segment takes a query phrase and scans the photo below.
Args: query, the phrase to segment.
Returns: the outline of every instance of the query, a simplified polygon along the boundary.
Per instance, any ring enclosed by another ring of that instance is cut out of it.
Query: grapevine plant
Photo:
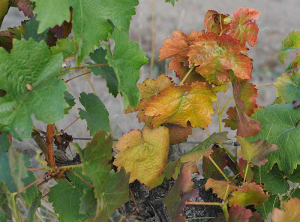
[[[247,53],[249,49],[246,45],[253,47],[257,41],[259,11],[247,8],[238,8],[231,16],[210,9],[205,15],[204,29],[186,34],[179,30],[173,31],[173,36],[163,41],[163,45],[160,49],[159,60],[170,59],[169,69],[174,71],[180,83],[162,73],[157,79],[148,79],[138,84],[140,68],[149,61],[136,42],[129,40],[128,29],[139,0],[62,0],[1,0],[0,23],[10,7],[17,7],[29,18],[19,26],[0,32],[0,145],[0,221],[39,221],[36,212],[43,198],[51,203],[60,221],[108,221],[112,214],[133,197],[128,185],[137,181],[151,190],[159,186],[166,180],[176,181],[163,200],[171,221],[186,221],[183,211],[187,205],[215,205],[224,211],[219,217],[231,222],[261,221],[266,220],[277,222],[300,221],[300,187],[300,131],[298,126],[300,119],[300,70],[300,56],[299,52],[287,67],[285,72],[274,84],[277,90],[277,100],[272,104],[264,107],[256,105],[257,87],[250,82],[253,66],[252,60]],[[124,100],[125,113],[137,112],[137,117],[145,126],[140,130],[134,129],[120,137],[115,144],[109,122],[109,114],[101,100],[93,93],[82,92],[76,100],[68,90],[68,82],[91,73],[104,78],[110,93],[115,97],[120,93]],[[66,154],[66,150],[72,142],[72,136],[57,128],[55,123],[65,117],[78,99],[84,108],[78,110],[80,118],[86,121],[92,138],[84,148],[74,143],[77,148],[77,155],[71,160]],[[169,147],[173,145],[185,142],[192,133],[192,128],[201,128],[208,138],[174,161],[168,161]],[[38,168],[30,166],[32,158],[12,146],[12,139],[21,140],[32,137],[42,152],[36,158],[41,163]],[[194,175],[205,177],[205,188],[216,194],[219,202],[194,202],[199,193],[194,187]],[[283,42],[279,60],[284,64],[286,56],[300,46],[300,32],[292,31]],[[206,127],[212,123],[211,117],[215,112],[218,116],[219,132],[207,132]],[[218,95],[232,90],[232,96],[222,105],[218,100]],[[48,193],[39,186],[51,179],[57,180]],[[235,150],[229,149],[225,142],[230,139],[241,145]],[[228,139],[228,133],[221,128],[224,122],[226,129],[236,130],[236,137]],[[43,131],[34,126],[34,119],[45,123],[47,130]],[[41,177],[36,178],[35,170],[45,172]],[[234,107],[227,108],[232,99],[236,103]],[[66,74],[74,73],[72,78],[66,80]],[[139,209],[130,214],[133,218]],[[228,117],[222,119],[224,111]],[[196,165],[202,160],[202,167]],[[82,71],[76,76],[74,71]],[[175,0],[166,0],[174,4]]]

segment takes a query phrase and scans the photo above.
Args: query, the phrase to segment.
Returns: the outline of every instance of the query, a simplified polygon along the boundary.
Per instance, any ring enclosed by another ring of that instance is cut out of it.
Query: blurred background
[[[257,22],[259,27],[258,42],[254,47],[249,47],[249,55],[253,59],[254,67],[252,77],[252,82],[258,85],[266,83],[272,83],[284,72],[285,66],[281,64],[278,57],[282,41],[292,30],[300,30],[300,4],[299,0],[188,0],[180,0],[176,2],[174,7],[169,3],[165,3],[164,0],[140,0],[140,4],[136,9],[136,14],[133,18],[131,23],[130,34],[131,39],[139,43],[141,49],[145,51],[149,60],[148,64],[141,68],[141,77],[140,82],[147,78],[154,78],[163,73],[173,77],[178,82],[173,72],[167,69],[169,60],[165,61],[157,62],[160,48],[164,39],[172,36],[172,31],[179,29],[187,34],[192,30],[199,31],[203,28],[204,17],[207,10],[215,10],[219,12],[232,15],[233,11],[240,7],[248,7],[260,11],[260,16]],[[77,103],[64,119],[57,123],[58,129],[64,129],[73,121],[78,117],[78,108],[82,108],[78,99],[80,91],[93,92],[92,86],[96,93],[105,105],[110,115],[111,127],[115,138],[119,137],[133,129],[141,129],[144,125],[139,123],[136,117],[136,113],[124,114],[124,106],[122,97],[114,98],[108,91],[105,80],[99,76],[97,77],[91,74],[88,78],[82,77],[74,80],[68,83],[69,91],[76,99]],[[4,20],[1,30],[7,29],[8,27],[19,26],[23,20],[28,19],[20,12],[15,8],[11,8]],[[262,106],[268,105],[274,101],[276,97],[276,90],[271,86],[258,87],[258,104]],[[67,129],[67,133],[76,137],[89,137],[85,120],[79,120]],[[188,141],[201,141],[208,136],[200,129],[193,129],[193,135],[189,137]],[[29,139],[23,142],[22,148],[26,150],[33,155],[38,149],[33,141]],[[206,129],[211,133],[218,131],[218,125],[217,116],[213,115],[213,123]],[[218,96],[221,105],[223,105],[232,93],[231,89],[225,94],[220,92]],[[186,144],[181,145],[177,145],[173,147],[183,152],[196,145]],[[45,130],[46,125],[35,121],[35,127]],[[150,71],[150,61],[152,56],[154,56],[154,62],[153,69]],[[79,70],[78,73],[69,73],[65,80],[81,73]],[[230,132],[229,135],[234,142],[234,132]],[[14,141],[15,147],[21,147],[18,142]],[[287,57],[287,64],[293,56],[293,55]],[[83,146],[86,141],[77,141]],[[227,107],[233,106],[233,102]],[[75,66],[76,64],[71,63],[70,65]],[[227,116],[225,112],[223,118]],[[226,130],[223,125],[222,129]],[[93,86],[88,82],[92,82]]]

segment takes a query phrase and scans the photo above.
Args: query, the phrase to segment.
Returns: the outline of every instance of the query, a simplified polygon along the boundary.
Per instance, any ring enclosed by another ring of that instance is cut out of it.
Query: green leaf
[[[68,105],[69,105],[66,109],[65,107],[64,114],[68,114],[69,110],[71,110],[74,105],[76,104],[75,99],[72,94],[71,94],[67,91],[65,91],[64,94],[64,98]]]
[[[79,213],[80,205],[80,199],[83,195],[83,190],[89,187],[86,184],[76,176],[71,173],[67,173],[68,178],[72,181],[73,185],[66,180],[58,180],[56,185],[50,188],[49,198],[49,202],[53,204],[54,209],[55,213],[59,214],[59,221],[70,222],[84,220],[88,217],[87,216]],[[83,177],[81,174],[81,169],[77,168],[74,168],[73,171]],[[83,179],[87,180],[86,178]]]
[[[56,42],[56,46],[51,47],[51,50],[54,55],[61,53],[63,54],[63,58],[64,60],[68,58],[75,57],[76,57],[78,49],[77,46],[77,44],[75,44],[73,39],[66,38],[68,39],[60,39],[60,40]]]
[[[272,169],[268,173],[267,171],[266,173],[264,168],[253,167],[254,176],[254,180],[260,183],[260,184],[263,183],[264,185],[264,190],[268,190],[270,193],[275,194],[282,194],[286,193],[289,189],[290,187],[288,183],[287,179],[283,172],[278,169],[277,165],[274,165]]]
[[[64,116],[64,109],[68,106],[63,97],[63,93],[67,88],[64,83],[57,75],[61,69],[62,61],[62,54],[53,56],[47,45],[42,40],[39,44],[32,39],[27,40],[15,40],[13,49],[9,55],[4,49],[0,49],[1,62],[0,67],[1,71],[0,76],[0,90],[4,92],[4,96],[0,97],[0,131],[7,131],[15,138],[20,140],[26,137],[30,137],[33,124],[31,117],[33,113],[36,119],[47,123],[53,123]]]
[[[7,193],[8,192],[7,188],[3,182],[2,181],[1,179],[0,188],[0,209],[3,214],[4,214],[7,219],[12,219],[12,212],[8,204]]]
[[[264,217],[262,218],[267,219],[269,214],[272,213],[274,208],[280,208],[280,200],[278,196],[279,195],[272,195],[260,206],[256,207],[258,213],[259,213]]]
[[[278,151],[270,153],[267,157],[268,161],[265,165],[267,171],[269,171],[276,162],[278,163],[278,168],[282,171],[287,175],[291,174],[300,162],[300,131],[298,123],[300,118],[300,114],[299,110],[293,108],[293,104],[286,104],[282,105],[271,105],[267,106],[263,109],[258,110],[250,117],[259,121],[261,125],[261,131],[256,135],[252,137],[248,137],[248,140],[251,142],[257,141],[259,139],[266,140],[270,143],[278,145]]]
[[[37,196],[33,201],[30,207],[28,212],[28,216],[27,221],[29,222],[33,222],[37,221],[36,215],[35,213],[37,209],[41,206],[41,199],[42,195],[39,191]]]
[[[83,191],[83,195],[80,200],[81,201],[80,206],[80,214],[86,214],[90,217],[94,217],[97,209],[97,200],[94,195],[94,191],[92,188],[88,188]]]
[[[37,42],[41,42],[39,41],[46,40],[48,37],[48,29],[43,32],[38,34],[37,32],[39,24],[40,23],[36,20],[36,16],[35,16],[31,18],[32,19],[26,21],[25,26],[25,39],[28,40],[30,39],[28,38],[32,38]]]
[[[105,136],[107,134],[103,131],[98,131],[100,132],[95,133],[91,142],[89,142],[84,150],[79,153],[81,153],[81,157],[83,164],[83,174],[90,178],[95,188],[96,193],[96,197],[101,196],[101,192],[103,192],[105,184],[106,184],[109,178],[109,174],[111,170],[111,165],[107,164],[112,160],[112,155],[113,139],[111,135]]]
[[[73,26],[72,28],[75,41],[78,45],[79,50],[78,60],[79,64],[89,53],[94,51],[95,46],[100,46],[100,41],[106,41],[108,36],[112,29],[112,27],[108,21],[109,19],[119,30],[128,30],[131,18],[135,13],[135,8],[138,4],[138,0],[85,0],[84,3],[80,0],[67,0],[63,1],[57,0],[34,0],[36,6],[34,11],[37,15],[37,19],[40,23],[38,31],[40,33],[44,31],[48,28],[53,27],[56,25],[61,25],[65,20],[69,22],[70,16],[70,7],[73,7],[73,21],[72,19]]]
[[[294,100],[300,100],[300,71],[298,71],[290,75],[285,75],[281,77],[280,76],[274,84],[277,90],[276,95],[277,97],[281,97],[282,99],[288,103],[290,103]]]
[[[293,51],[300,46],[300,32],[298,31],[293,31],[289,33],[287,37],[283,40],[281,50],[279,57],[281,62],[284,64],[285,62],[284,60],[287,55],[292,51]]]
[[[96,76],[101,75],[102,77],[106,79],[107,85],[108,88],[110,93],[115,97],[117,96],[118,92],[118,84],[119,86],[118,80],[113,68],[108,66],[104,66],[92,67],[90,68],[92,71]],[[91,59],[97,64],[101,64],[108,63],[108,62],[105,58],[106,55],[108,51],[102,48],[98,48],[100,49],[95,50],[95,52],[90,54]]]
[[[139,71],[142,66],[146,64],[148,60],[145,55],[145,52],[139,49],[139,46],[136,42],[130,41],[128,36],[125,32],[115,29],[111,36],[111,38],[115,40],[115,44],[114,53],[111,53],[108,45],[106,45],[107,53],[106,58],[109,64],[109,66],[113,67],[117,77],[119,83],[118,87],[124,99],[124,107],[127,109],[128,105],[133,108],[138,104],[140,97],[139,91],[136,85],[139,79],[140,75]]]
[[[87,94],[84,92],[82,92],[79,99],[81,103],[85,108],[85,111],[79,108],[79,114],[81,118],[86,120],[90,131],[91,136],[96,132],[100,130],[105,130],[106,133],[110,132],[109,118],[109,114],[105,106],[102,102],[97,96],[92,93]]]
[[[8,152],[9,148],[11,144],[9,139],[8,137],[8,133],[2,133],[0,136],[0,155],[4,153]]]
[[[174,6],[176,1],[178,2],[178,0],[165,0],[165,2],[169,2],[170,3]]]

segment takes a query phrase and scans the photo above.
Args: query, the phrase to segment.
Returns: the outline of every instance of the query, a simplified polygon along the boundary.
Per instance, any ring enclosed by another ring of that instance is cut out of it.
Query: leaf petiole
[[[231,182],[230,181],[229,179],[219,167],[211,157],[212,156],[208,156],[209,159],[214,165],[226,180],[227,182]]]
[[[184,77],[180,83],[179,86],[183,85],[183,84],[190,74],[194,68],[194,67],[193,65]]]

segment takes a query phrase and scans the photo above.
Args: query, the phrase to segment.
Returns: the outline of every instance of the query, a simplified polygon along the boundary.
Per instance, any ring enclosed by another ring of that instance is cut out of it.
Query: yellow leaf
[[[169,130],[165,127],[161,126],[156,128],[146,127],[142,131],[138,130],[134,130],[122,136],[115,145],[120,152],[115,157],[114,165],[118,166],[118,170],[120,170],[122,166],[125,168],[126,172],[130,172],[130,183],[136,179],[145,184],[150,190],[161,183],[163,179],[163,170],[167,162],[168,155],[169,149]]]

